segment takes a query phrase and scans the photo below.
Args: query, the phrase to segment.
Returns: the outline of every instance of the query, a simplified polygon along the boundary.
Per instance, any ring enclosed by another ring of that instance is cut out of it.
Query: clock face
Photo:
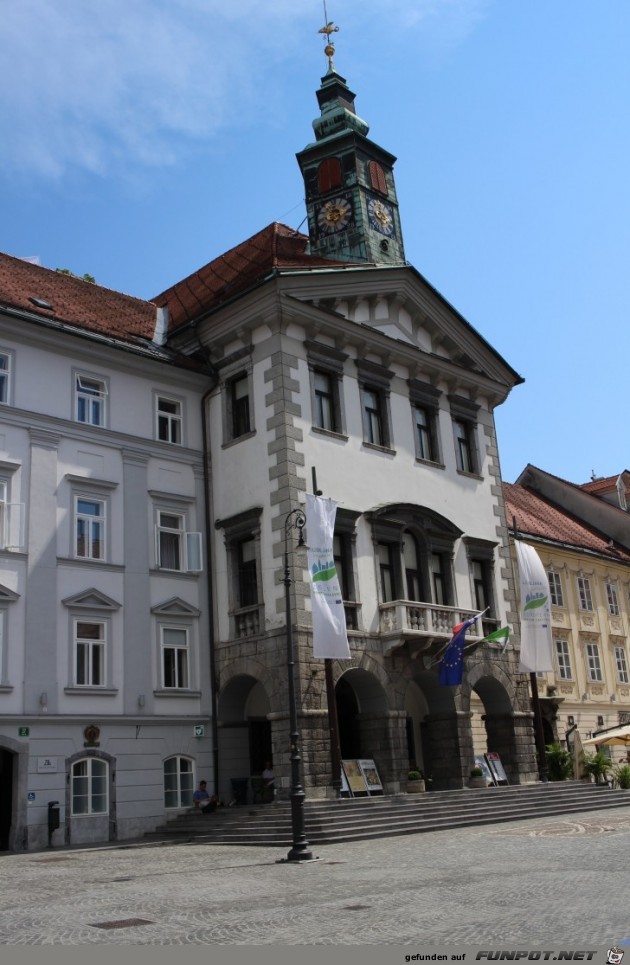
[[[317,211],[317,222],[319,230],[323,234],[329,234],[343,230],[349,226],[353,219],[352,203],[348,197],[340,196],[325,202]]]
[[[394,234],[394,226],[393,209],[388,203],[374,197],[370,197],[367,204],[369,224],[371,228],[389,237]]]

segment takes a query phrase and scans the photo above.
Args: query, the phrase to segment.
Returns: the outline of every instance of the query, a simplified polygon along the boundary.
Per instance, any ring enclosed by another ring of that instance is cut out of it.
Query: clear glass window
[[[79,375],[76,377],[75,392],[75,416],[77,421],[95,426],[105,426],[105,403],[107,392],[105,382]]]
[[[382,399],[380,395],[375,389],[364,388],[362,392],[364,423],[364,430],[365,440],[373,445],[385,446],[385,440],[383,420]]]
[[[164,761],[164,808],[178,808],[191,807],[193,802],[193,765],[191,760],[176,755]]]
[[[5,404],[9,402],[10,394],[10,380],[11,356],[5,353],[0,353],[0,402]]]
[[[623,646],[615,646],[614,651],[618,682],[623,683],[628,683],[629,681],[628,667],[625,649]]]
[[[563,639],[555,639],[556,656],[558,667],[559,678],[568,680],[572,679],[572,673],[569,646],[568,641]]]
[[[184,517],[178,514],[159,511],[158,516],[158,564],[160,568],[179,571],[183,570],[183,547]]]
[[[164,688],[187,689],[189,685],[189,659],[188,630],[184,628],[162,627],[162,650],[163,684]]]
[[[458,470],[462,472],[473,473],[474,469],[473,453],[471,435],[471,428],[468,422],[460,420],[455,420],[453,424],[455,437],[456,465]]]
[[[182,444],[182,406],[181,402],[167,398],[159,397],[157,400],[157,436],[159,440],[170,443],[180,445]]]
[[[577,582],[578,587],[579,609],[586,611],[593,611],[593,606],[591,592],[590,583],[588,578],[578,577]]]
[[[610,615],[619,615],[619,607],[616,584],[613,582],[606,582],[606,591],[608,611]]]
[[[314,373],[314,384],[315,406],[314,422],[317,427],[331,431],[336,431],[333,379],[330,373],[318,371]]]
[[[89,758],[76,762],[72,767],[72,815],[104,814],[108,813],[108,768],[107,763],[96,758]]]
[[[103,501],[81,496],[77,496],[76,504],[75,555],[79,558],[101,560],[105,559],[105,505]]]
[[[75,628],[75,685],[80,686],[103,686],[105,682],[105,653],[106,639],[105,624],[101,622],[76,621]]]
[[[588,679],[593,682],[601,682],[603,679],[599,650],[599,645],[590,642],[586,647]]]
[[[550,600],[552,605],[560,607],[564,607],[562,584],[560,574],[550,570],[547,574],[548,578],[550,594]]]
[[[249,380],[246,374],[233,380],[230,384],[232,415],[232,437],[237,438],[251,432],[249,385]]]

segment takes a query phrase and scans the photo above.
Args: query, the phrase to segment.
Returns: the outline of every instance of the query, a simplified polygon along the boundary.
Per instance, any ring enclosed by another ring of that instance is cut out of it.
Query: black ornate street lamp
[[[297,721],[297,709],[295,687],[295,664],[290,592],[292,582],[289,564],[289,540],[292,529],[299,532],[298,547],[305,546],[303,531],[306,521],[305,514],[299,507],[287,513],[284,524],[284,565],[285,609],[287,648],[288,693],[289,698],[291,787],[290,793],[292,834],[292,846],[285,861],[313,860],[313,856],[306,838],[304,826],[304,805],[305,795],[300,779],[300,763],[301,759],[299,747],[300,738]]]

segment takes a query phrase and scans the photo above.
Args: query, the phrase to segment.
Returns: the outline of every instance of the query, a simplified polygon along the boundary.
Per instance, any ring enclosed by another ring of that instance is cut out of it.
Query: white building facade
[[[48,803],[57,802],[61,822],[53,842],[74,844],[135,837],[189,804],[197,775],[212,778],[206,578],[203,558],[204,490],[200,399],[208,380],[192,368],[181,372],[170,355],[150,340],[157,315],[154,307],[129,299],[128,316],[149,338],[112,335],[113,292],[3,256],[0,268],[0,354],[3,376],[0,434],[1,531],[0,572],[2,635],[0,694],[0,759],[1,765],[0,846],[21,850],[48,844]],[[74,316],[95,315],[83,328]]]

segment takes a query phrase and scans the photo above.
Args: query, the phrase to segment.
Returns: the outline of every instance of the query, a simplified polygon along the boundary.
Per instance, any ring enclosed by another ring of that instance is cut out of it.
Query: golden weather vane
[[[326,0],[324,0],[324,4],[325,26],[318,31],[326,36],[326,45],[324,49],[324,52],[328,58],[330,72],[334,70],[333,58],[335,51],[334,43],[331,42],[330,38],[331,34],[339,31],[339,27],[334,25],[333,21],[328,21],[328,18],[326,4]]]

